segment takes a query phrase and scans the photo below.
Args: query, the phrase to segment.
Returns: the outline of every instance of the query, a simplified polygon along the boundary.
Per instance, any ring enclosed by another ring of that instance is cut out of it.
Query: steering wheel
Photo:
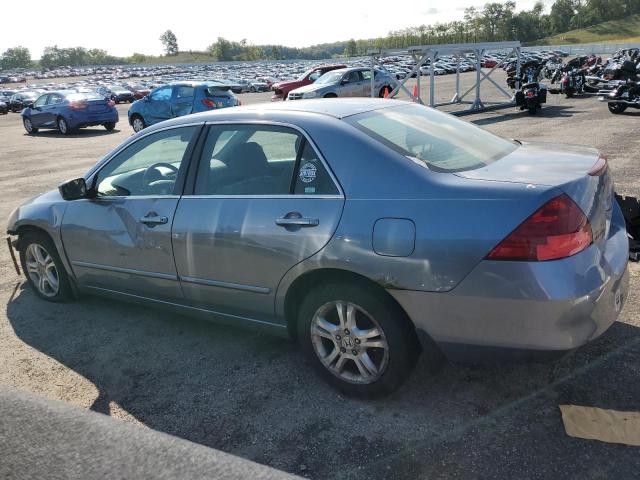
[[[144,189],[149,190],[152,183],[156,181],[165,179],[159,170],[159,167],[164,167],[169,169],[173,174],[177,176],[179,169],[175,166],[169,163],[163,162],[158,162],[147,167],[144,172],[142,180]]]

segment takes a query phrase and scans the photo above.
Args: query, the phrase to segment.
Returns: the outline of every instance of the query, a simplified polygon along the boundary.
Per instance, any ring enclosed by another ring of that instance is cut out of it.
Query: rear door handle
[[[275,223],[280,226],[293,226],[310,227],[314,227],[319,225],[319,219],[306,218],[302,217],[296,218],[297,217],[289,218],[283,217],[285,218],[279,218],[275,220]]]
[[[168,224],[168,217],[164,216],[148,216],[140,219],[139,218],[139,222],[148,225]]]

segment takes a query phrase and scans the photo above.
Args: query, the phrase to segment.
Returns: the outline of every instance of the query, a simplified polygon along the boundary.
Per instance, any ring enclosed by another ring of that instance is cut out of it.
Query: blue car
[[[119,120],[119,116],[113,101],[106,99],[95,92],[80,92],[68,90],[45,92],[32,105],[22,111],[23,124],[28,134],[36,133],[40,128],[56,129],[63,135],[69,134],[78,128],[101,125],[105,127],[107,131],[112,131]]]
[[[141,99],[133,103],[128,112],[129,123],[136,133],[146,127],[168,119],[195,113],[240,105],[240,102],[231,90],[231,86],[218,82],[176,82],[158,87]]]

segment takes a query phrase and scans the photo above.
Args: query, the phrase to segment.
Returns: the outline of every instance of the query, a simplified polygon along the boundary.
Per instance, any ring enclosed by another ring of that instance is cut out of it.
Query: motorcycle
[[[575,66],[570,66],[571,61],[564,68],[556,70],[551,81],[552,85],[560,79],[560,87],[559,91],[555,91],[551,93],[559,93],[564,94],[567,98],[571,98],[576,93],[583,94],[586,81],[586,77],[584,72],[582,69]]]
[[[546,86],[538,82],[542,67],[539,63],[531,62],[522,66],[522,72],[520,78],[516,78],[515,73],[507,79],[507,84],[515,90],[515,100],[516,106],[523,110],[527,109],[530,114],[535,114],[542,104],[546,103],[547,91]]]
[[[601,101],[606,101],[610,112],[614,114],[619,114],[624,112],[628,107],[640,109],[640,82],[634,82],[631,81],[619,84],[618,87],[611,91],[605,96],[600,97]]]

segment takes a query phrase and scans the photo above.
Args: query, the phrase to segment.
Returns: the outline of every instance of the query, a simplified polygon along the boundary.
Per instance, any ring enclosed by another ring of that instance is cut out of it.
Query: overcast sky
[[[16,22],[6,17],[0,30],[0,53],[13,46],[22,45],[29,48],[33,58],[39,58],[45,46],[101,48],[114,55],[127,56],[135,52],[147,54],[160,54],[163,49],[158,37],[169,28],[176,34],[180,50],[203,50],[219,36],[238,41],[245,38],[255,44],[278,44],[300,47],[352,38],[370,38],[386,35],[389,31],[411,26],[462,19],[464,9],[469,6],[481,7],[485,1],[465,0],[432,1],[408,0],[397,2],[386,0],[321,0],[313,2],[301,1],[241,0],[231,2],[216,0],[168,1],[143,2],[118,0],[109,0],[105,2],[31,0],[23,6],[14,3],[16,10],[29,14],[22,16],[23,22]],[[530,9],[536,0],[516,0],[517,10]],[[547,6],[552,0],[544,0]]]

